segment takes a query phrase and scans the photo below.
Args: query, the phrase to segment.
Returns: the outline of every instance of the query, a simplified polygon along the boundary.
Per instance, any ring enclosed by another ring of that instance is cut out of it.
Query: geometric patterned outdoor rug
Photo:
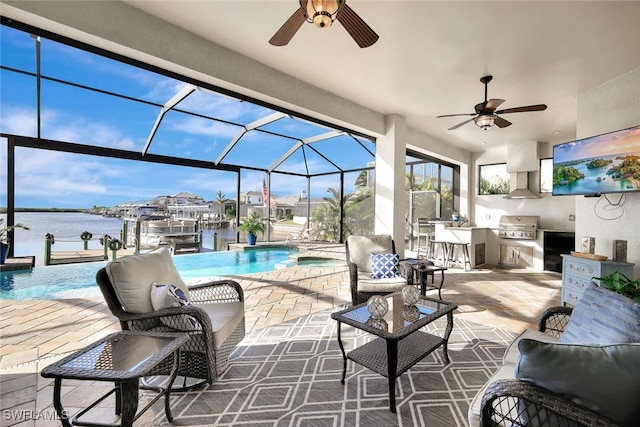
[[[200,390],[173,394],[171,407],[175,426],[425,426],[431,427],[466,426],[468,405],[478,390],[498,367],[505,349],[515,336],[513,332],[498,329],[454,318],[454,328],[449,340],[448,353],[451,364],[444,364],[442,349],[438,349],[396,379],[397,414],[389,412],[387,379],[348,360],[345,384],[340,383],[343,363],[336,336],[336,322],[330,318],[331,310],[311,315],[249,334],[232,355],[229,368],[216,383]],[[346,352],[370,340],[373,336],[343,324],[342,336]],[[428,332],[441,335],[446,325],[446,317],[426,326]],[[158,425],[168,425],[162,410],[158,410]]]

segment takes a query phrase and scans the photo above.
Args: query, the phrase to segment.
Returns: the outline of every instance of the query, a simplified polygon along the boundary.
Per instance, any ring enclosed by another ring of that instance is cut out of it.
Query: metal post
[[[217,239],[218,239],[217,232],[214,232],[213,235],[213,251],[217,251],[218,244]]]

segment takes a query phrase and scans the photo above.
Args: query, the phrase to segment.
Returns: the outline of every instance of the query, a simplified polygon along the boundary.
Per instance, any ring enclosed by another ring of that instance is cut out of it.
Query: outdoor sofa
[[[554,307],[547,310],[540,319],[538,331],[527,330],[517,337],[505,352],[502,365],[476,395],[470,406],[468,414],[470,427],[484,426],[637,426],[640,419],[640,304],[619,294],[591,284],[575,307]]]

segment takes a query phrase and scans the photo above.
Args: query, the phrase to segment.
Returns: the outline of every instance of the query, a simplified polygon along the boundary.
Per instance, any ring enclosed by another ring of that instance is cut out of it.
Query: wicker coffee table
[[[416,305],[404,305],[401,293],[386,295],[389,310],[382,320],[372,318],[368,312],[366,303],[355,306],[332,314],[331,317],[338,322],[338,343],[344,359],[342,378],[341,382],[344,384],[346,375],[347,358],[383,376],[388,378],[390,411],[396,413],[395,392],[395,379],[442,345],[445,360],[448,364],[447,343],[453,327],[453,311],[457,308],[457,304],[422,296]],[[341,328],[342,322],[378,337],[346,354],[341,336]],[[420,330],[424,326],[445,315],[447,316],[447,326],[442,337],[430,334]]]
[[[188,340],[188,335],[184,333],[170,333],[135,331],[121,331],[110,335],[44,368],[40,375],[46,378],[54,378],[54,405],[63,426],[79,425],[88,426],[106,426],[111,425],[130,426],[161,397],[165,395],[165,413],[170,423],[173,419],[169,405],[169,393],[178,372],[180,346]],[[61,388],[63,379],[85,380],[114,382],[115,387],[86,408],[82,410],[70,421],[61,401]],[[113,393],[115,393],[115,414],[120,416],[120,424],[110,424],[80,420],[80,418]],[[157,375],[162,372],[171,372],[167,387],[139,385],[141,377]],[[137,414],[139,392],[140,388],[158,392],[151,401]]]

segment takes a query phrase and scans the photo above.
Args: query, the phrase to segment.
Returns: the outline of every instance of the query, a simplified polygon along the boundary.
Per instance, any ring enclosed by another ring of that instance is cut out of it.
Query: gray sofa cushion
[[[514,339],[505,352],[503,357],[502,364],[510,366],[514,368],[520,356],[520,352],[518,346],[519,341],[523,339],[532,339],[537,341],[554,343],[558,341],[558,338],[549,334],[543,332],[531,330],[524,330],[519,336]]]
[[[480,411],[482,398],[487,387],[494,381],[502,379],[515,379],[514,372],[514,368],[520,355],[518,344],[522,339],[533,339],[539,341],[555,343],[559,339],[551,335],[542,332],[530,330],[525,330],[519,336],[514,339],[505,352],[502,362],[502,365],[496,372],[483,386],[481,390],[476,394],[469,407],[468,416],[469,426],[480,426]]]
[[[468,422],[470,427],[475,427],[480,426],[480,417],[482,398],[488,386],[495,381],[504,379],[509,380],[514,380],[514,365],[503,365],[495,372],[476,394],[470,404],[468,411]]]
[[[607,289],[590,284],[584,292],[582,297],[575,307],[566,328],[559,341],[563,343],[580,344],[603,344],[640,342],[640,304],[626,297]]]
[[[515,378],[530,383],[560,395],[624,425],[634,426],[640,418],[640,343],[633,344],[591,345],[577,345],[541,342],[529,339],[521,339],[518,345],[521,355],[515,368]]]

